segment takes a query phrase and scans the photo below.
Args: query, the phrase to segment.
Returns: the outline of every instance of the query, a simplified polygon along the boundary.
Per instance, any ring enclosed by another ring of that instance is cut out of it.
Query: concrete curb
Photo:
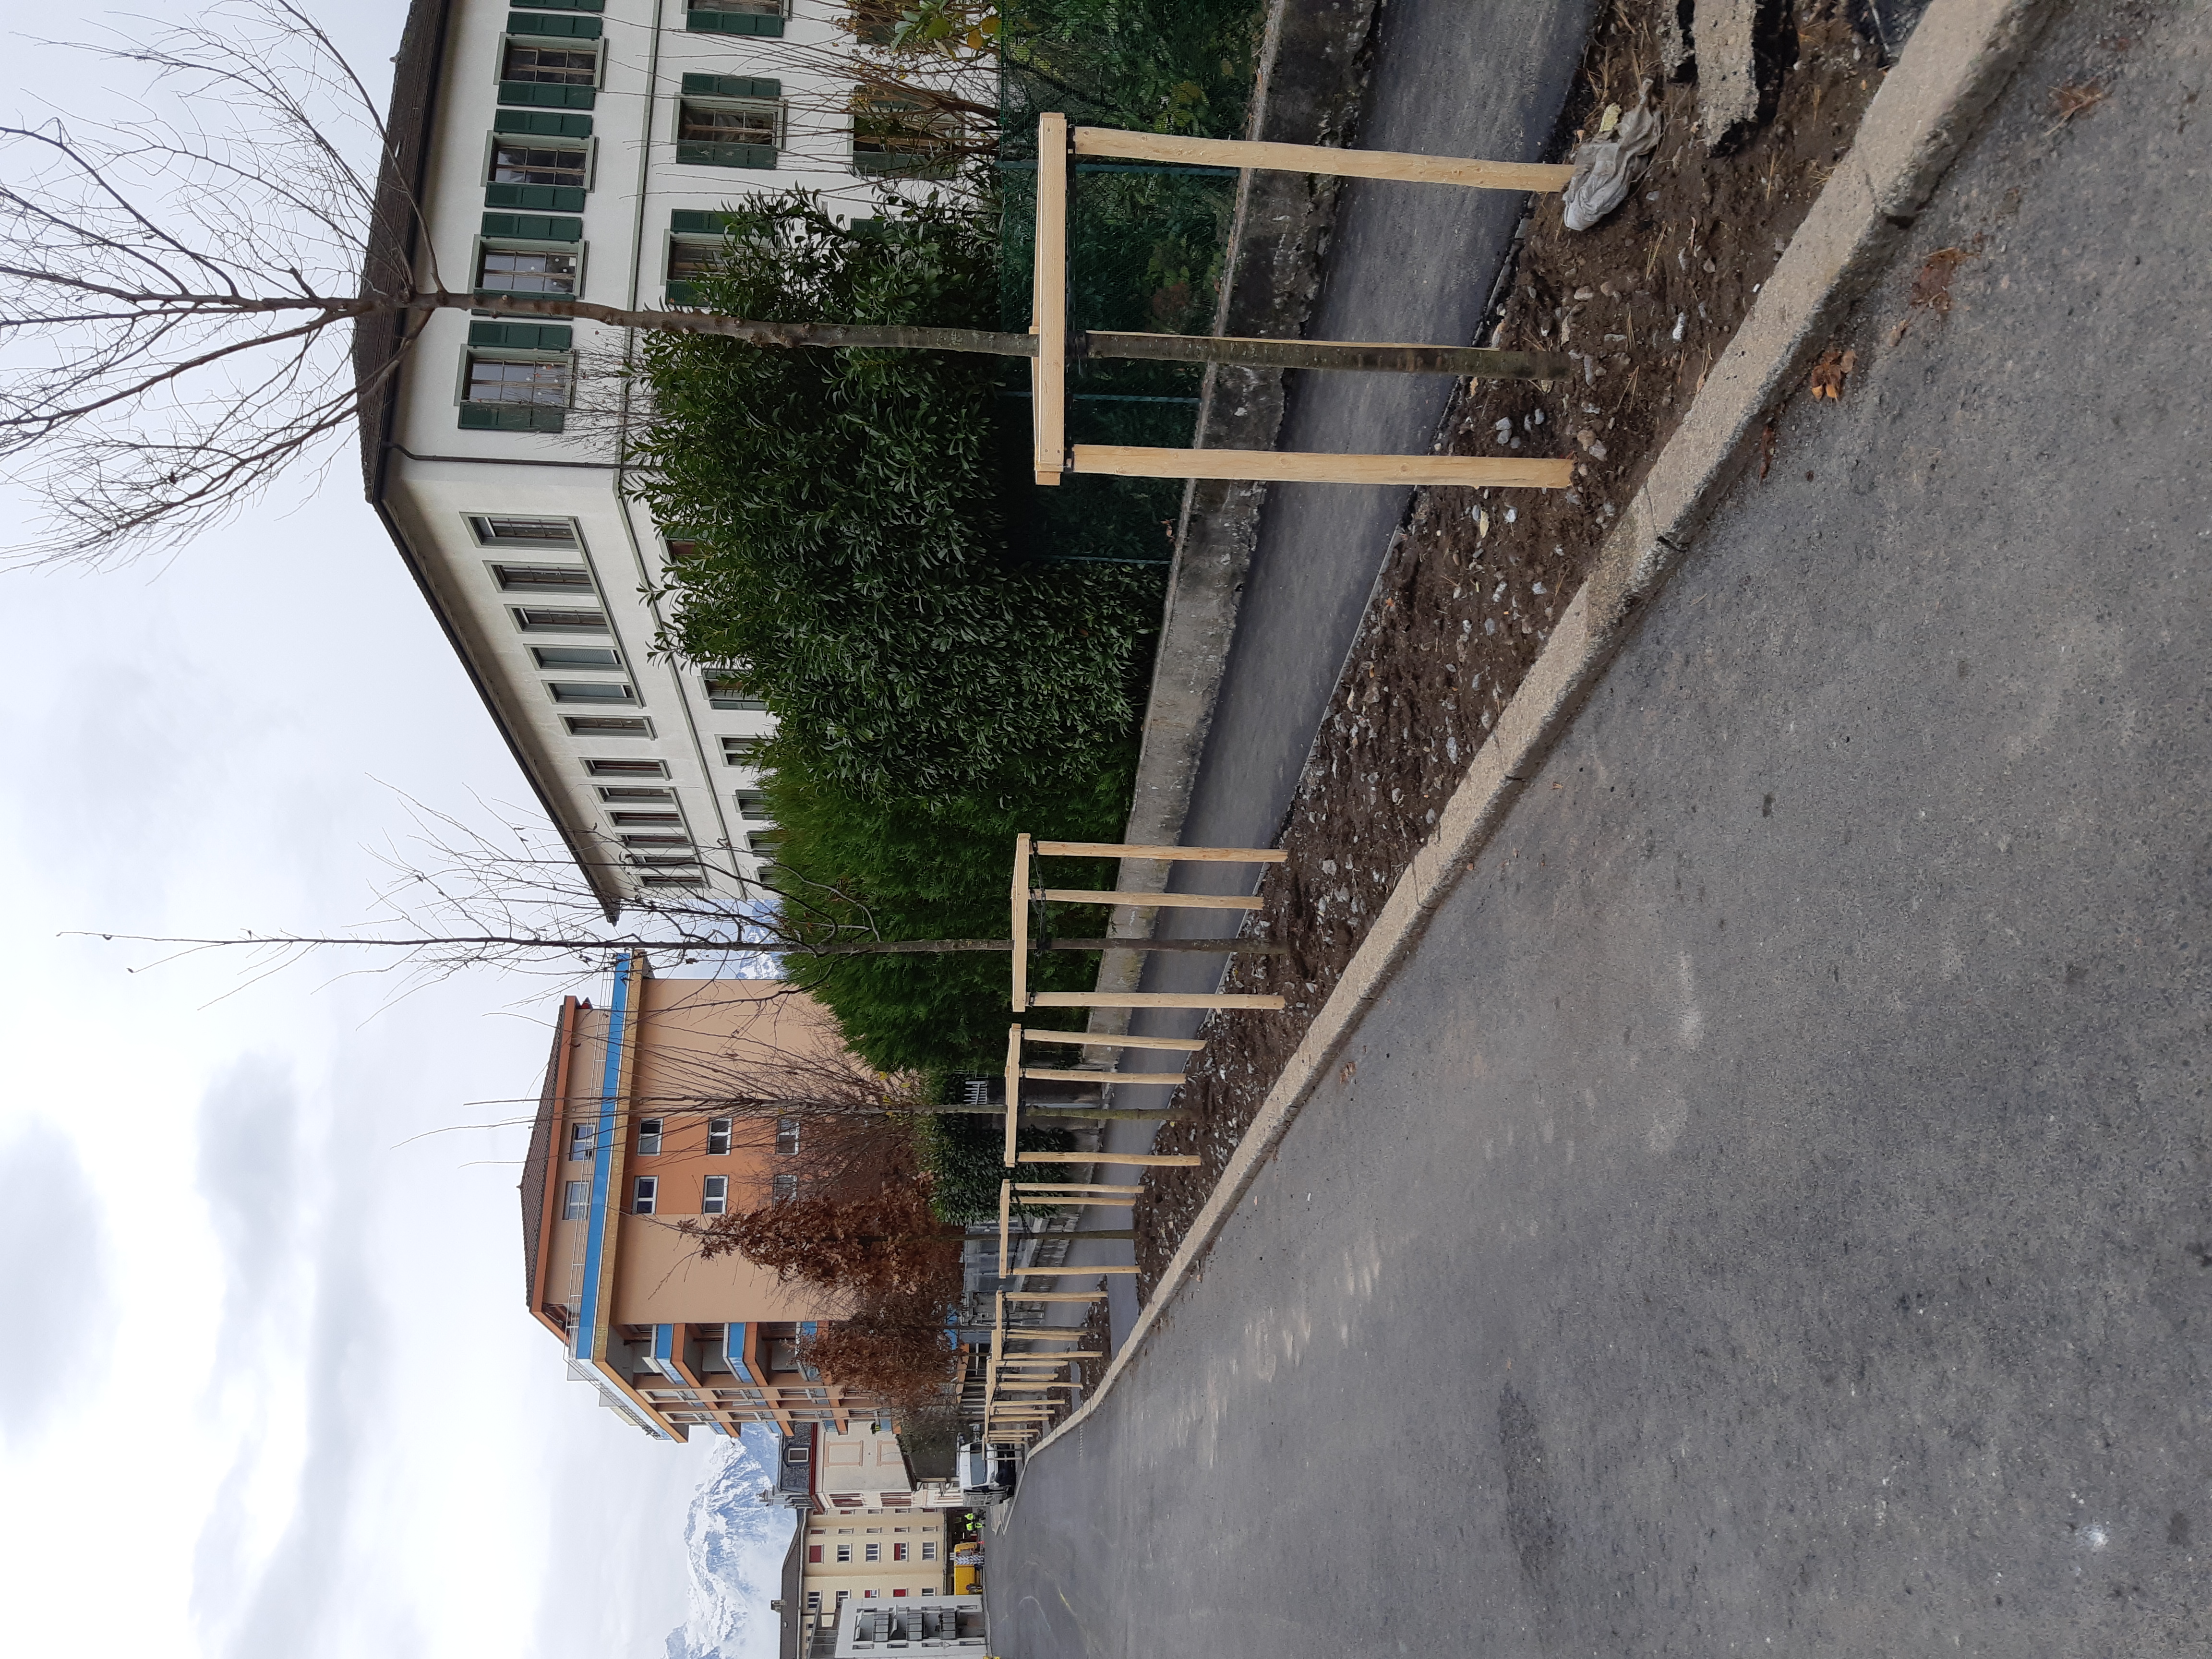
[[[1830,180],[1601,551],[1598,561],[1441,816],[1435,832],[1404,871],[1352,963],[1279,1079],[1115,1358],[1082,1407],[1030,1449],[1033,1456],[1085,1421],[1115,1385],[1198,1266],[1269,1156],[1368,1010],[1407,959],[1440,905],[1551,750],[1749,458],[1761,428],[1856,302],[1868,291],[2055,9],[2057,0],[1934,0],[1864,117],[1851,151]]]

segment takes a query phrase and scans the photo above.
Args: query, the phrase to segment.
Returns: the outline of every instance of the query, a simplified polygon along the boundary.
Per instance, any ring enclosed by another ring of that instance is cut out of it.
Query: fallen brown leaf
[[[1760,454],[1759,477],[1762,481],[1767,477],[1773,459],[1777,434],[1776,427],[1771,421],[1763,425],[1760,441]]]
[[[2109,89],[2093,79],[2063,83],[2052,88],[2050,99],[2058,118],[2046,131],[2055,132],[2075,118],[2093,109],[2109,96]]]
[[[1839,350],[1831,348],[1811,369],[1809,379],[1813,396],[1816,399],[1840,400],[1842,386],[1856,365],[1856,350]]]
[[[1962,246],[1951,246],[1937,250],[1929,257],[1913,279],[1909,303],[1912,308],[1926,308],[1947,315],[1954,302],[1949,287],[1959,265],[1972,256],[1972,249]]]

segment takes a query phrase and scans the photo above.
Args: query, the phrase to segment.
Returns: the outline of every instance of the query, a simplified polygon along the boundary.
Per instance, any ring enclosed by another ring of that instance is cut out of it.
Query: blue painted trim
[[[744,1322],[731,1322],[726,1326],[725,1359],[731,1371],[744,1383],[757,1385],[759,1379],[755,1377],[744,1360],[743,1352],[747,1327]]]
[[[593,1344],[599,1314],[599,1288],[608,1206],[623,1048],[626,1038],[627,1002],[633,957],[626,953],[617,959],[611,1004],[598,1132],[599,1153],[594,1159],[582,1295],[573,1357],[587,1361],[593,1358]]]

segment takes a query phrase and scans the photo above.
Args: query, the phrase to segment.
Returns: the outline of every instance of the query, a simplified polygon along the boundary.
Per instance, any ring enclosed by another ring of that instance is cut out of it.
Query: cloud
[[[0,1364],[0,1437],[17,1443],[37,1437],[70,1398],[89,1396],[106,1367],[115,1321],[111,1249],[99,1200],[70,1139],[54,1125],[33,1119],[0,1150],[0,1329],[12,1334]]]

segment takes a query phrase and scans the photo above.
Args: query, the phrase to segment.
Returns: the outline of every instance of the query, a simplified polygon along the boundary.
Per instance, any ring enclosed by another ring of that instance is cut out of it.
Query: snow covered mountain
[[[689,1618],[667,1637],[666,1659],[775,1659],[778,1618],[769,1608],[797,1518],[790,1509],[763,1505],[757,1494],[772,1481],[773,1442],[764,1431],[749,1429],[742,1441],[720,1444],[693,1502],[684,1527],[691,1584]]]

